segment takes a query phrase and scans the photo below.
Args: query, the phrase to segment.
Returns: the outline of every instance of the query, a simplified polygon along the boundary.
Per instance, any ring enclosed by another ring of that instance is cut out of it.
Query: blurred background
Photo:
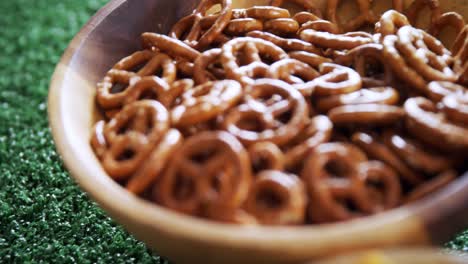
[[[150,252],[142,243],[137,241],[111,220],[77,187],[63,167],[59,157],[56,153],[48,126],[46,103],[49,82],[56,63],[72,38],[93,14],[108,1],[104,0],[0,0],[0,263],[136,263],[168,263],[155,253]],[[447,248],[468,251],[468,231],[446,244]]]

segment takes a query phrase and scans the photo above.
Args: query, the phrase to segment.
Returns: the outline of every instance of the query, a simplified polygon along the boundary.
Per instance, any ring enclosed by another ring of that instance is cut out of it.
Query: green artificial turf
[[[165,263],[162,259],[148,250],[143,243],[137,241],[105,215],[73,182],[63,167],[59,157],[55,151],[48,126],[46,111],[46,99],[50,77],[60,56],[73,36],[96,10],[105,4],[107,0],[0,0],[0,263]],[[447,245],[447,247],[468,251],[468,232]]]

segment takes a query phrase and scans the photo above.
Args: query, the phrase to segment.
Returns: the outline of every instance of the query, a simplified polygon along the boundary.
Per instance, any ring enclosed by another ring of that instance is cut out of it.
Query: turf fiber
[[[73,182],[64,168],[54,148],[47,120],[46,98],[51,75],[62,53],[71,39],[93,13],[107,2],[106,0],[0,0],[0,263],[165,263],[167,262],[148,250],[143,243],[137,241],[104,214]],[[451,248],[468,251],[468,231],[446,245]]]

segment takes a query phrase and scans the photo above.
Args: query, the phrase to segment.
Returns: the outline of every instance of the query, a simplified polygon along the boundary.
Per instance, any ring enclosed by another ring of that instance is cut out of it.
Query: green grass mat
[[[142,243],[135,240],[111,220],[93,203],[87,198],[71,180],[55,151],[48,126],[46,111],[46,99],[49,83],[55,64],[71,39],[93,13],[107,2],[106,0],[0,0],[0,263],[165,263],[156,255],[151,253]],[[448,244],[449,247],[468,251],[468,232]]]

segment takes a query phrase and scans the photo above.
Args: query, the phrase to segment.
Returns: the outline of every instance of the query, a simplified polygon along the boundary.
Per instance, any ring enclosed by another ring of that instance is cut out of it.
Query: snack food
[[[379,18],[373,13],[367,0],[357,1],[363,13],[346,26],[336,19],[336,10],[341,1],[330,1],[326,19],[305,1],[290,1],[304,9],[295,15],[280,7],[285,1],[272,1],[273,6],[233,9],[230,0],[202,0],[194,12],[176,23],[168,36],[151,32],[142,33],[142,49],[118,62],[98,85],[96,101],[106,118],[97,122],[92,132],[91,145],[107,173],[131,192],[181,213],[218,221],[241,224],[294,225],[335,222],[375,214],[422,198],[445,186],[466,170],[466,155],[468,151],[468,94],[466,86],[467,58],[466,26],[456,13],[439,14],[437,1],[430,1],[433,6],[431,32],[438,34],[440,27],[453,26],[460,32],[453,47],[447,48],[436,38],[409,23],[417,17],[416,7],[425,1],[417,1],[410,9],[411,19],[396,10],[387,11]],[[354,31],[366,24],[375,24],[375,32]],[[216,14],[208,11],[217,4],[222,7]],[[401,10],[401,2],[393,1],[396,8]]]

